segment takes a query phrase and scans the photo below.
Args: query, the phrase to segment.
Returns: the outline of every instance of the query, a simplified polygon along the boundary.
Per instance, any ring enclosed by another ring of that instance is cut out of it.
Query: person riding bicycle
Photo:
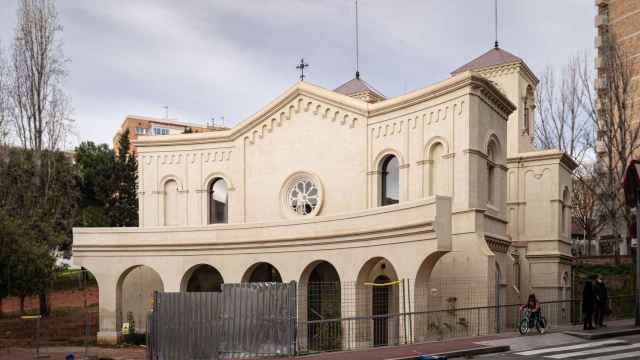
[[[541,310],[540,305],[534,293],[531,293],[528,298],[527,304],[521,306],[520,309],[521,311],[527,309],[530,313],[529,321],[529,326],[532,327],[535,323],[540,321],[541,314]]]

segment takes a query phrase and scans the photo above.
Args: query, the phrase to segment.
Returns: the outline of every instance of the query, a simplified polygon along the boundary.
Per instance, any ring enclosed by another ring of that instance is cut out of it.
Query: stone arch
[[[486,144],[487,169],[486,183],[487,187],[487,203],[497,206],[501,199],[497,198],[498,186],[496,171],[496,165],[504,163],[503,162],[499,141],[495,135],[496,134],[491,134]]]
[[[271,264],[267,262],[259,262],[252,265],[247,269],[242,277],[242,282],[272,282],[281,283],[282,279],[281,275],[277,269]]]
[[[376,156],[372,164],[372,168],[374,168],[377,172],[380,168],[380,166],[383,159],[390,155],[396,156],[398,158],[400,166],[404,166],[406,163],[404,158],[401,152],[395,149],[391,148],[384,148],[386,149],[380,151]]]
[[[146,332],[147,315],[152,309],[154,292],[159,291],[164,291],[164,284],[161,277],[157,271],[148,265],[138,264],[125,269],[119,277],[116,286],[116,331],[121,331],[123,322],[135,321],[135,325],[136,331]]]
[[[361,341],[366,341],[375,346],[392,345],[399,337],[399,318],[394,315],[400,313],[400,287],[398,282],[399,278],[393,264],[387,259],[383,257],[375,257],[366,261],[359,270],[356,282],[356,316],[369,317],[370,322],[357,324],[356,337]]]
[[[197,264],[188,269],[183,276],[181,281],[180,288],[180,292],[201,292],[205,291],[210,292],[218,292],[222,291],[221,286],[224,282],[222,275],[216,268],[208,264]]]
[[[202,183],[202,187],[207,190],[211,183],[211,182],[219,178],[223,179],[226,183],[229,189],[233,189],[234,187],[233,183],[230,178],[231,177],[227,176],[224,172],[217,171],[216,171],[209,173],[204,179]]]
[[[415,278],[413,298],[415,308],[411,310],[415,312],[414,320],[415,324],[415,340],[421,342],[427,340],[429,335],[429,321],[427,311],[440,309],[431,306],[431,302],[435,299],[439,299],[439,293],[440,289],[430,284],[431,275],[437,263],[447,252],[442,251],[437,251],[430,254],[423,260],[418,269]],[[433,305],[439,305],[437,303]]]
[[[381,158],[377,164],[376,177],[376,183],[377,205],[380,206],[392,205],[400,202],[400,191],[401,193],[400,179],[401,159],[396,155],[392,153],[388,153]]]
[[[492,132],[488,134],[485,143],[484,151],[488,159],[497,164],[504,164],[505,160],[505,157],[503,153],[502,145],[498,137],[495,133]],[[489,159],[489,153],[491,149],[494,155],[492,159]]]
[[[341,295],[341,281],[337,270],[330,262],[323,260],[316,260],[306,266],[301,275],[299,283],[299,294],[298,317],[302,320],[307,320],[307,327],[299,329],[302,348],[306,350],[326,350],[340,348],[342,331],[340,318],[342,310]],[[325,320],[338,319],[334,321]]]
[[[179,193],[184,189],[181,180],[175,175],[170,174],[164,176],[159,183],[159,188],[161,191],[161,203],[160,207],[161,217],[160,225],[171,226],[179,225],[182,224],[179,204],[180,200],[179,197]]]

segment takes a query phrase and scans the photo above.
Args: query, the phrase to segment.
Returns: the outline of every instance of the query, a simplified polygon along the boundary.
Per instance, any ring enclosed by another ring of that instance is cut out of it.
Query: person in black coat
[[[594,329],[592,321],[593,315],[595,296],[593,285],[592,277],[591,277],[585,281],[582,296],[582,312],[584,317],[584,321],[583,330],[590,330]]]
[[[602,327],[606,327],[603,323],[603,321],[608,309],[608,292],[602,276],[598,275],[597,279],[594,286],[595,304],[595,322],[596,326]]]

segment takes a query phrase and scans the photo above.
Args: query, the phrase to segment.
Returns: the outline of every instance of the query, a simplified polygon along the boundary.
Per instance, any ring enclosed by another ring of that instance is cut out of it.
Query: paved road
[[[517,339],[514,339],[515,343],[511,345],[513,350],[507,353],[489,355],[478,357],[478,359],[519,360],[539,360],[558,359],[581,360],[607,360],[630,359],[640,359],[640,335],[598,340],[582,340],[562,334],[547,334],[534,339],[530,337],[523,337],[524,340],[519,343]]]

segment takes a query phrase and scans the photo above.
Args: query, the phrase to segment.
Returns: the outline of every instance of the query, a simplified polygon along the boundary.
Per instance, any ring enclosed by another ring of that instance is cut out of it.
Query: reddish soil
[[[57,309],[76,308],[82,308],[84,305],[85,294],[87,301],[87,306],[90,306],[98,304],[98,288],[94,286],[81,291],[82,290],[62,290],[50,293],[49,296],[50,307],[52,311]],[[2,307],[1,309],[3,314],[18,314],[20,307],[20,300],[16,297],[2,299]],[[29,313],[39,310],[39,298],[36,296],[25,298],[25,311]]]
[[[2,303],[3,317],[0,317],[0,348],[9,347],[30,347],[35,345],[34,341],[39,322],[39,341],[41,345],[53,346],[95,344],[98,327],[98,288],[94,286],[82,291],[78,290],[62,290],[49,293],[49,302],[51,313],[49,317],[38,320],[34,319],[23,319],[19,317],[20,301],[16,297],[4,299]],[[39,313],[39,301],[38,297],[25,298],[25,313],[30,314]],[[85,309],[85,297],[87,306]]]

